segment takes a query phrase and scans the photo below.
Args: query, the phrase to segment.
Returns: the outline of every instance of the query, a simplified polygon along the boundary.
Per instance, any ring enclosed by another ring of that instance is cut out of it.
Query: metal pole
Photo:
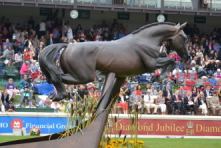
[[[62,9],[62,38],[64,36],[64,32],[65,20],[65,9]]]

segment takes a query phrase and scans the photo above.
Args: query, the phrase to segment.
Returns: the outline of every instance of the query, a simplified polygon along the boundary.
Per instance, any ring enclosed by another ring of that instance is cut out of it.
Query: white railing
[[[204,3],[207,4],[208,4],[208,8],[212,9],[216,11],[217,10],[221,10],[221,0],[204,0]],[[212,1],[212,5],[211,3]]]
[[[185,8],[193,9],[192,0],[164,0],[164,7],[169,8],[174,8],[179,9],[177,8],[181,9],[179,8],[187,9]]]

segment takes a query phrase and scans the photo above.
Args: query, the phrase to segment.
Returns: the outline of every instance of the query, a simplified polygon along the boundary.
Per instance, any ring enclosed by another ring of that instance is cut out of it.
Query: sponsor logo
[[[23,124],[22,120],[18,119],[13,119],[10,124],[10,127],[13,129],[22,129],[23,125]]]

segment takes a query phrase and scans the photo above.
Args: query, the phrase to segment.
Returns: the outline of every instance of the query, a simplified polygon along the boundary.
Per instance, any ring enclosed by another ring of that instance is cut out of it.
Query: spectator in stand
[[[9,102],[9,105],[7,109],[6,108],[6,112],[15,112],[15,108],[12,102]]]
[[[118,97],[117,100],[118,103],[117,106],[121,106],[124,114],[127,114],[128,109],[129,97],[124,94],[124,90],[122,89],[120,89],[120,92]]]
[[[79,33],[81,33],[82,29],[81,25],[79,23],[75,30],[75,32],[78,36]]]
[[[21,91],[20,89],[21,97],[21,99],[24,100],[24,96],[29,98],[27,99],[30,101],[32,101],[33,91],[31,88],[31,82],[29,78],[28,80],[28,76],[29,75],[25,74],[24,73],[23,78],[20,82]]]
[[[199,67],[198,70],[198,74],[197,72],[198,78],[204,77],[202,76],[207,76],[207,72],[203,69],[201,68],[203,67]]]
[[[51,45],[56,43],[55,40],[55,38],[54,38],[52,33],[51,33],[49,38],[47,42],[47,45]]]
[[[139,108],[137,109],[141,109],[142,105],[141,106],[142,100],[141,96],[137,95],[136,92],[138,91],[134,90],[133,90],[132,94],[130,96],[129,101],[130,103],[129,104],[132,111],[135,109],[135,105]]]
[[[6,45],[4,46],[3,47],[4,51],[2,56],[0,56],[0,58],[6,59],[9,53],[9,49]]]
[[[36,60],[32,60],[31,62],[32,62],[30,66],[30,72],[33,73],[39,72],[39,68],[36,63]]]
[[[153,96],[157,96],[158,93],[157,90],[156,90],[154,85],[152,85],[151,88],[151,94],[149,95]]]
[[[3,48],[5,45],[8,49],[9,48],[13,45],[12,44],[9,39],[8,37],[6,40],[7,41],[3,43]]]
[[[195,98],[195,102],[197,102],[197,107],[200,109],[202,109],[202,114],[207,115],[208,111],[207,110],[207,106],[206,97],[205,97],[203,92],[199,92],[201,93]]]
[[[83,28],[79,34],[78,33],[78,38],[80,42],[85,42],[86,38],[86,33],[85,35]]]
[[[33,81],[33,86],[37,85],[41,85],[43,82],[42,78],[41,80],[41,75],[38,75],[37,78],[36,77]]]
[[[87,89],[86,85],[81,84],[79,87],[78,92],[77,90],[78,94],[77,101],[83,100],[87,98],[88,97],[88,93],[89,93]]]
[[[117,40],[118,38],[118,34],[116,30],[115,30],[112,35],[112,39],[111,37],[112,40]]]
[[[30,68],[30,72],[31,78],[33,81],[36,77],[37,78],[38,75],[40,75],[40,70],[38,69],[40,69],[37,63],[36,64],[36,60],[32,60],[32,62]]]
[[[172,97],[171,101],[171,105],[172,113],[175,114],[175,109],[177,109],[179,114],[181,114],[182,113],[183,101],[180,95],[179,96],[179,92],[180,91],[176,90],[174,95]]]
[[[166,42],[163,42],[161,46],[160,47],[160,52],[159,57],[167,57],[167,53]]]
[[[214,75],[213,74],[209,80],[208,78],[208,82],[210,82],[212,86],[215,86],[217,82],[217,80],[216,80]]]
[[[9,95],[9,100],[11,100],[11,98],[15,96],[17,92],[16,86],[13,82],[13,79],[11,78],[7,80],[9,81],[8,82],[5,87],[7,91],[7,92]]]
[[[111,38],[108,31],[105,31],[103,37],[103,41],[110,41],[111,39]]]
[[[141,85],[137,85],[135,89],[136,89],[136,94],[142,96],[142,92]]]
[[[47,41],[44,36],[41,36],[40,41],[40,42],[43,42],[43,44],[41,43],[41,46],[42,44],[44,48],[45,45],[49,45],[47,43]]]
[[[210,60],[206,67],[207,75],[212,75],[214,72],[215,64],[214,60]]]
[[[69,42],[71,39],[73,39],[73,32],[71,27],[70,26],[69,24],[67,27],[67,38]]]
[[[5,112],[5,106],[3,104],[1,98],[0,100],[0,112]]]
[[[117,34],[118,38],[119,39],[125,37],[123,36],[127,36],[123,33],[123,30],[119,30],[121,31]]]
[[[193,86],[192,89],[192,97],[195,98],[198,94],[199,92],[197,87],[195,86]]]
[[[58,102],[54,102],[50,105],[52,106],[50,107],[54,109],[54,113],[59,113],[60,109],[60,106]]]
[[[210,96],[212,96],[211,86],[210,88],[210,86],[206,86],[206,88],[203,92],[205,97],[206,98]]]
[[[60,110],[59,112],[61,113],[65,113],[65,109],[66,109],[64,102],[65,101],[61,101],[59,102]]]
[[[24,47],[28,47],[29,50],[30,48],[30,47],[34,45],[31,37],[29,36],[27,40],[25,40],[25,42]]]
[[[93,31],[89,31],[87,35],[87,40],[90,41],[94,41],[94,36],[92,32]]]
[[[184,99],[185,98],[187,93],[185,89],[184,91],[183,85],[181,85],[179,91],[178,95],[179,94],[181,97],[183,101]]]
[[[193,102],[195,102],[194,98],[192,96],[192,92],[190,91],[188,91],[186,97],[184,99],[184,108],[188,111],[190,111],[190,109],[193,109],[195,115],[197,115],[197,105]]]
[[[26,73],[27,75],[30,70],[30,62],[29,61],[25,61],[22,65],[20,71],[21,78],[23,78],[23,77]]]
[[[10,47],[7,55],[8,63],[7,65],[9,66],[13,66],[12,65],[14,61],[15,56],[15,52],[13,48],[14,47]]]
[[[18,52],[23,53],[24,51],[24,47],[25,41],[24,36],[20,36],[20,37],[17,41],[17,46],[18,50],[17,48]]]
[[[178,66],[180,70],[184,71],[184,65],[181,61],[182,60],[177,61],[176,66],[177,68]]]
[[[17,41],[18,38],[19,40],[20,34],[21,36],[20,30],[15,30],[12,36],[12,41],[15,41],[13,42]]]
[[[42,20],[39,25],[39,36],[44,36],[46,33],[46,24],[44,20]]]
[[[209,99],[211,110],[212,108],[213,115],[215,115],[217,109],[219,112],[218,114],[220,115],[221,110],[221,106],[219,102],[219,98],[217,94],[218,93],[214,91],[213,94],[213,96]]]
[[[25,62],[26,61],[30,61],[33,57],[34,56],[35,56],[33,49],[33,46],[30,47],[32,48],[25,47],[23,57]]]
[[[154,96],[151,96],[151,91],[152,93],[151,89],[148,89],[146,95],[144,95],[144,106],[147,110],[147,113],[150,114],[150,108],[154,108],[154,114],[157,114],[157,109],[158,107],[155,103],[154,105],[154,100],[155,100]]]
[[[14,64],[15,64],[19,67],[21,67],[23,60],[23,58],[21,52],[19,52],[15,54],[15,59]]]
[[[161,114],[164,115],[166,114],[166,109],[165,98],[163,96],[163,91],[159,91],[156,101],[156,105],[159,106],[157,107],[161,109]]]
[[[102,37],[98,31],[95,33],[94,40],[95,41],[101,41],[102,39]]]
[[[54,43],[58,43],[59,33],[58,27],[57,26],[55,27],[54,28],[52,32],[54,40]]]
[[[125,95],[130,96],[131,94],[131,90],[132,92],[131,87],[128,82],[125,82],[122,88],[124,90],[125,94]]]
[[[147,85],[146,83],[146,87],[145,90],[146,88],[146,92],[149,88],[150,90],[152,85],[148,83]]]
[[[2,92],[1,93],[1,101],[3,106],[4,104],[4,110],[7,110],[9,106],[10,101],[9,100],[9,95],[6,89]]]
[[[172,95],[172,90],[170,89],[170,85],[168,84],[166,84],[165,89],[163,91],[163,96],[165,99],[165,103],[167,107],[168,111],[168,113],[169,115],[172,111],[170,107],[172,105],[170,105],[172,100],[171,99],[171,98],[173,94]]]
[[[216,41],[213,46],[213,50],[216,52],[218,52],[219,51],[221,47],[217,41]]]
[[[216,78],[220,79],[221,77],[221,70],[219,69],[218,68],[216,73],[214,73],[215,78]]]

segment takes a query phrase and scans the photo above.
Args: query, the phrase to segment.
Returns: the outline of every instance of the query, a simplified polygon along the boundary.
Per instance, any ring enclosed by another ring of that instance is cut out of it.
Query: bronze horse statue
[[[58,93],[54,100],[57,101],[66,98],[67,95],[64,87],[62,83],[71,84],[81,84],[91,82],[97,74],[102,74],[106,75],[105,81],[101,96],[96,113],[97,116],[94,122],[82,131],[83,135],[79,133],[63,139],[53,140],[57,138],[56,134],[53,134],[51,139],[53,142],[44,140],[49,137],[44,137],[33,139],[33,143],[29,140],[22,140],[11,142],[4,144],[0,144],[0,146],[7,145],[4,147],[17,148],[23,146],[27,146],[35,148],[41,147],[45,145],[49,148],[68,147],[73,147],[73,143],[75,148],[97,148],[99,143],[108,117],[108,113],[110,110],[111,102],[115,102],[116,98],[114,98],[119,92],[121,86],[127,76],[139,75],[148,72],[152,72],[156,69],[161,68],[163,69],[159,79],[163,79],[167,77],[169,73],[175,68],[175,63],[173,58],[169,57],[160,58],[159,55],[160,46],[163,41],[169,41],[169,44],[172,50],[175,50],[184,61],[188,60],[188,52],[185,43],[187,38],[183,30],[187,23],[181,25],[167,22],[163,23],[155,23],[146,25],[141,27],[125,37],[115,41],[99,42],[89,42],[70,44],[56,44],[47,46],[40,54],[39,59],[39,63],[42,71],[45,75],[48,82],[54,84]],[[57,55],[60,51],[60,65],[61,71],[55,64],[57,59]],[[80,137],[82,142],[78,143],[77,141]],[[9,145],[11,144],[19,144],[17,145]]]
[[[174,59],[170,57],[159,57],[160,44],[166,40],[170,42],[170,47],[174,50],[186,61],[188,57],[188,53],[185,45],[185,41],[187,38],[182,29],[185,27],[186,23],[180,26],[172,23],[154,23],[152,24],[141,27],[125,37],[115,41],[97,42],[87,42],[72,44],[56,44],[47,46],[41,53],[39,57],[39,63],[42,71],[45,75],[48,82],[54,84],[58,93],[55,99],[58,101],[67,97],[66,92],[62,83],[71,84],[84,84],[93,81],[99,70],[101,74],[107,74],[111,72],[115,73],[117,78],[125,78],[129,76],[139,75],[148,72],[152,72],[158,68],[163,68],[163,70],[160,79],[165,79],[174,67]],[[64,48],[60,58],[60,64],[63,74],[55,64],[57,52]]]

